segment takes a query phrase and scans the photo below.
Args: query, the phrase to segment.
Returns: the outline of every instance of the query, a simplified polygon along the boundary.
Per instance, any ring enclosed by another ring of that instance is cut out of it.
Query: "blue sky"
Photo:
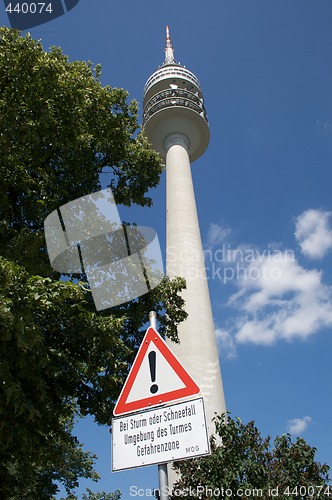
[[[166,23],[170,26],[176,59],[196,74],[202,84],[211,132],[211,140],[207,151],[192,167],[202,237],[204,246],[227,405],[233,416],[240,416],[243,421],[255,420],[263,435],[279,435],[288,431],[304,437],[309,444],[318,448],[317,459],[332,465],[331,391],[332,313],[332,163],[332,0],[210,0],[204,4],[197,0],[161,3],[152,0],[113,2],[106,0],[80,0],[79,4],[66,15],[31,30],[32,36],[41,40],[46,50],[52,45],[61,46],[70,59],[90,60],[103,65],[102,83],[126,88],[141,104],[144,83],[162,62]],[[144,489],[158,487],[157,468],[151,467],[111,474],[109,431],[89,421],[78,423],[76,430],[85,447],[100,456],[96,469],[103,475],[100,484],[87,485],[95,490],[122,490],[124,499],[129,499],[131,484]],[[165,246],[165,177],[152,193],[155,203],[152,209],[119,210],[123,218],[156,228],[163,250]],[[0,6],[1,24],[9,25],[3,6]]]

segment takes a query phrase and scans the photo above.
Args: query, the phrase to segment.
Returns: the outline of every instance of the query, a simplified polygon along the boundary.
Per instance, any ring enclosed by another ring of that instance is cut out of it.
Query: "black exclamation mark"
[[[155,351],[151,351],[148,355],[150,369],[151,381],[154,382],[155,382],[156,378],[156,353]],[[158,385],[153,383],[150,388],[150,392],[153,394],[155,394],[158,390]]]

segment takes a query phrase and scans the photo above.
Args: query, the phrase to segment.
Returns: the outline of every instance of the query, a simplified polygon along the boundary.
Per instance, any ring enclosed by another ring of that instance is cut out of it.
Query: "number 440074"
[[[33,3],[35,2],[29,3],[24,2],[22,3],[18,2],[15,4],[9,3],[7,7],[6,6],[6,11],[10,13],[35,14],[48,13],[52,13],[53,11],[52,7],[52,3],[41,3],[43,2]]]

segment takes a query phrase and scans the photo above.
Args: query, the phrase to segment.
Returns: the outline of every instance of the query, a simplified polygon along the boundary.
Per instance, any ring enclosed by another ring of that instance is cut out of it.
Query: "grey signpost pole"
[[[168,476],[167,465],[166,463],[164,464],[159,464],[158,467],[159,489],[160,493],[160,500],[169,500],[168,489]],[[152,310],[149,314],[149,316],[150,326],[156,330],[157,332],[156,312]]]

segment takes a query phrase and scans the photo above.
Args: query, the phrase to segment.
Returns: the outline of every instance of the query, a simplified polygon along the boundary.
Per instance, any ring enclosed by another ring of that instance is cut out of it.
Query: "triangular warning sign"
[[[172,401],[198,394],[200,389],[154,328],[149,327],[145,335],[114,409],[114,415],[116,416],[160,405]]]

